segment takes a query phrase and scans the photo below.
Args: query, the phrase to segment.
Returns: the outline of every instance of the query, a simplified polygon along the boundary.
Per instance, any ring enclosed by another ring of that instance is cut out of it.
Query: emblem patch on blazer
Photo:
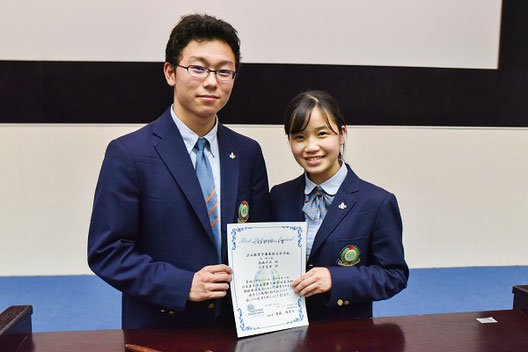
[[[249,206],[247,202],[246,201],[242,201],[239,206],[238,213],[238,223],[246,223],[249,217]]]
[[[339,266],[353,266],[360,262],[360,251],[358,247],[353,245],[346,245],[340,252],[338,263]]]

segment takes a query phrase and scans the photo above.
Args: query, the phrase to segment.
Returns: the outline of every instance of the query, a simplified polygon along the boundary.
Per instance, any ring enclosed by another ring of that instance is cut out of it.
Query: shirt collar
[[[176,115],[173,110],[173,105],[171,105],[170,112],[173,120],[178,128],[188,152],[189,154],[193,150],[195,146],[197,141],[200,137],[179,119]],[[209,148],[211,153],[214,158],[217,153],[217,145],[218,145],[216,141],[217,137],[218,123],[218,118],[219,117],[215,116],[215,124],[213,128],[203,137],[209,142]]]
[[[344,162],[342,162],[341,166],[337,173],[329,179],[319,185],[315,184],[314,182],[310,180],[306,172],[305,173],[305,186],[304,193],[307,195],[311,193],[316,186],[320,187],[324,190],[327,195],[334,196],[339,189],[339,188],[347,176],[348,170]]]

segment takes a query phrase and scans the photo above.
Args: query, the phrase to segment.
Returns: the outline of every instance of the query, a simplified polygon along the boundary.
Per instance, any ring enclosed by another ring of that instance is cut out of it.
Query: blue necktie
[[[205,138],[199,138],[195,146],[196,154],[196,173],[199,181],[206,205],[212,230],[214,237],[217,253],[219,263],[221,263],[221,242],[220,227],[218,223],[218,208],[217,195],[216,193],[214,179],[209,161],[205,154],[204,149],[208,142]]]
[[[331,204],[332,200],[321,187],[318,186],[313,189],[311,193],[305,196],[304,206],[303,206],[302,210],[312,221],[318,219],[323,219],[326,213],[327,209]]]

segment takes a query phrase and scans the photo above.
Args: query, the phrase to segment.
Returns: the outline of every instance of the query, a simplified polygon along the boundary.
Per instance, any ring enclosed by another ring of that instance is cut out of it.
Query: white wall
[[[404,222],[404,242],[409,266],[414,267],[486,266],[497,265],[528,265],[528,240],[525,217],[528,212],[528,152],[528,129],[412,128],[378,127],[349,127],[345,158],[360,176],[393,192],[398,198]],[[0,159],[3,165],[0,180],[0,275],[46,275],[91,273],[86,263],[86,241],[94,189],[106,145],[113,138],[136,129],[138,125],[1,125],[0,130]],[[266,159],[271,186],[295,177],[302,172],[293,159],[281,126],[234,126],[236,130],[261,142]]]
[[[197,11],[213,14],[230,22],[239,31],[242,42],[242,53],[244,62],[261,63],[303,63],[477,68],[497,68],[501,0],[336,0],[314,1],[292,0],[245,1],[235,0],[214,1],[210,0],[190,1],[159,0],[146,2],[141,0],[79,0],[75,1],[57,0],[26,0],[21,2],[2,0],[0,15],[0,60],[32,60],[163,61],[164,48],[171,29],[181,15]]]

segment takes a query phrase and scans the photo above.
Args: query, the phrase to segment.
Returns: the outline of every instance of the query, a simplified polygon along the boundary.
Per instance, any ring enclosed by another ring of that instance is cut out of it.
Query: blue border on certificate
[[[305,313],[303,311],[302,300],[300,297],[297,301],[299,315],[294,319],[285,323],[278,324],[265,326],[261,327],[257,327],[249,326],[245,325],[242,310],[237,303],[235,309],[238,313],[238,323],[241,330],[244,331],[261,330],[259,329],[272,328],[281,325],[287,325],[303,321],[305,317]],[[232,229],[231,234],[231,241],[232,243],[231,252],[234,252],[237,248],[236,241],[237,235],[247,230],[255,228],[277,228],[277,226],[244,226],[246,227]],[[302,228],[299,226],[279,226],[284,229],[289,229],[297,232],[297,246],[302,248]],[[300,252],[301,258],[299,262],[301,266],[300,272],[302,272],[303,255],[301,250]],[[236,290],[232,290],[232,294],[234,294],[235,302],[239,302],[236,296]],[[235,276],[233,279],[233,286],[235,283]],[[235,272],[235,268],[233,267],[233,271]]]

